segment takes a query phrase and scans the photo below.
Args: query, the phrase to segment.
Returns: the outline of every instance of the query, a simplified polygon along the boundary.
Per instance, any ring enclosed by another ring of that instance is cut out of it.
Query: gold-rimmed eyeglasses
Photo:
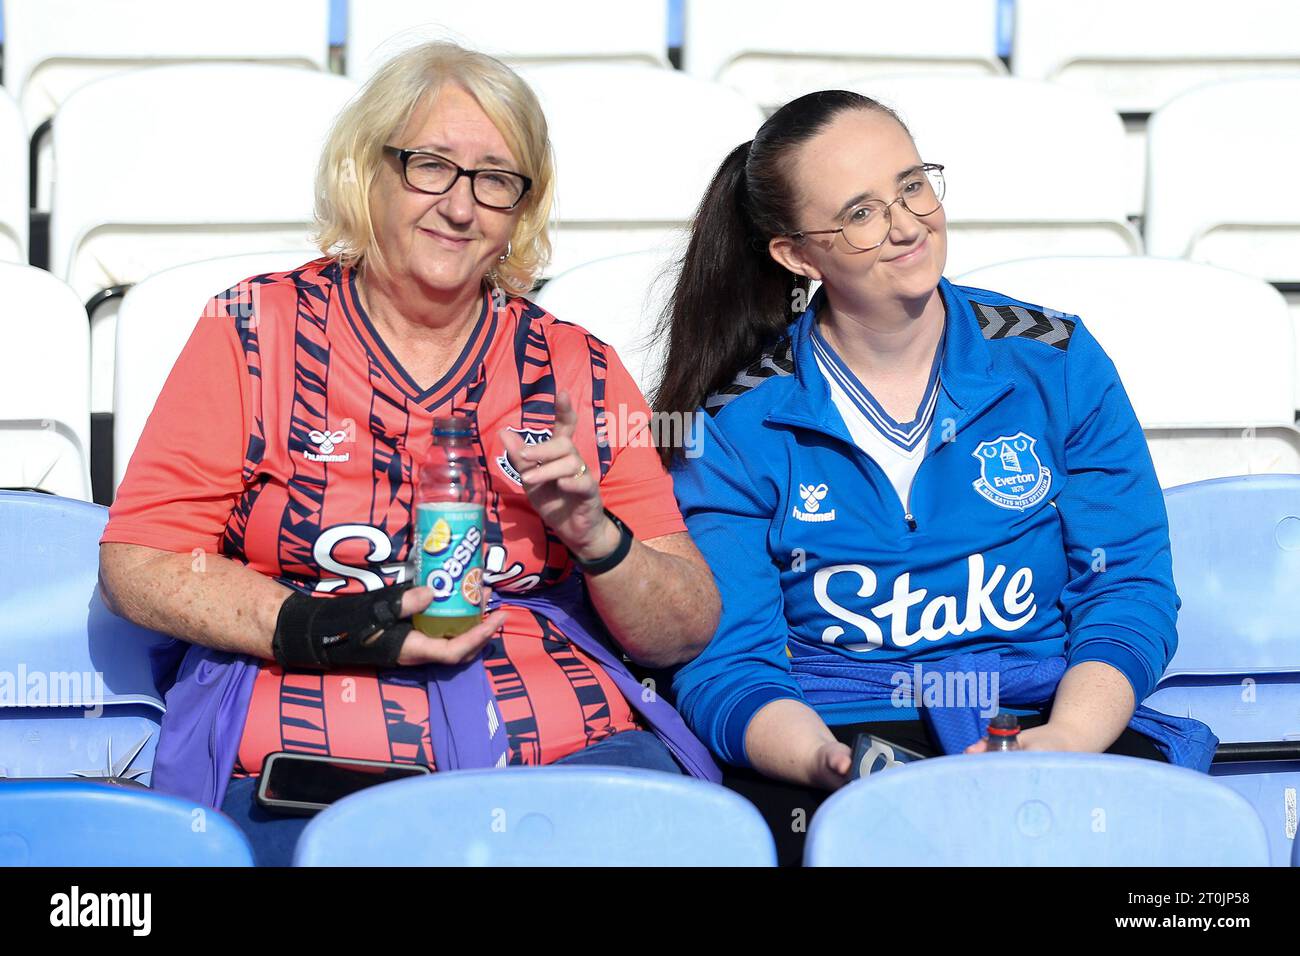
[[[862,251],[870,251],[884,244],[892,227],[891,206],[899,203],[914,216],[921,217],[931,215],[940,208],[945,192],[944,165],[928,163],[916,168],[903,182],[898,197],[887,203],[882,200],[870,199],[856,205],[844,216],[841,226],[834,229],[801,231],[790,234],[789,238],[802,242],[808,236],[840,233],[852,248]]]

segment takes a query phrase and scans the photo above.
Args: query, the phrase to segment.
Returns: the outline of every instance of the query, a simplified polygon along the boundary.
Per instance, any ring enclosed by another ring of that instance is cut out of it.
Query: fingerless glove
[[[399,584],[368,592],[332,597],[312,597],[296,591],[286,599],[279,612],[272,647],[276,660],[285,667],[326,669],[348,666],[392,667],[396,666],[402,645],[411,628],[410,620],[399,617],[402,596],[408,586]]]

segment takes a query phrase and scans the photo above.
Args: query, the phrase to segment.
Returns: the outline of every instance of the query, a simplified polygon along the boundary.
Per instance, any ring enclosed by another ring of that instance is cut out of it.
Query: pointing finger
[[[555,427],[553,433],[553,438],[572,438],[576,428],[578,417],[572,402],[566,392],[556,392],[556,412]]]

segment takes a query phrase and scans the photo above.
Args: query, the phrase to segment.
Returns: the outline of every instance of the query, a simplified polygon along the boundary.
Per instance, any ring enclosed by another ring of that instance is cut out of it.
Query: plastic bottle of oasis
[[[415,535],[410,552],[414,582],[434,589],[434,597],[427,609],[413,616],[413,627],[433,637],[453,637],[477,625],[482,620],[484,481],[472,441],[471,421],[460,416],[434,419],[432,446],[420,470],[415,495]]]
[[[1007,713],[999,713],[990,723],[988,729],[988,743],[987,748],[989,752],[1010,751],[1019,750],[1018,735],[1020,731],[1020,727],[1018,719],[1015,715]]]

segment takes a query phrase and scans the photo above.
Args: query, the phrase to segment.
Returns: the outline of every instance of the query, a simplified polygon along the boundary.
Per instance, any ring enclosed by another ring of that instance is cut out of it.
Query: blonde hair
[[[314,240],[322,252],[349,266],[366,261],[383,271],[387,268],[377,243],[370,213],[369,194],[385,158],[382,148],[407,125],[415,111],[433,98],[444,84],[463,87],[476,101],[501,134],[532,186],[524,199],[508,246],[509,254],[494,270],[493,281],[512,295],[530,291],[552,252],[546,228],[554,196],[554,163],[545,118],[533,90],[511,69],[492,57],[441,41],[421,44],[394,57],[377,72],[338,117],[326,141],[317,173],[315,211],[317,230]]]

